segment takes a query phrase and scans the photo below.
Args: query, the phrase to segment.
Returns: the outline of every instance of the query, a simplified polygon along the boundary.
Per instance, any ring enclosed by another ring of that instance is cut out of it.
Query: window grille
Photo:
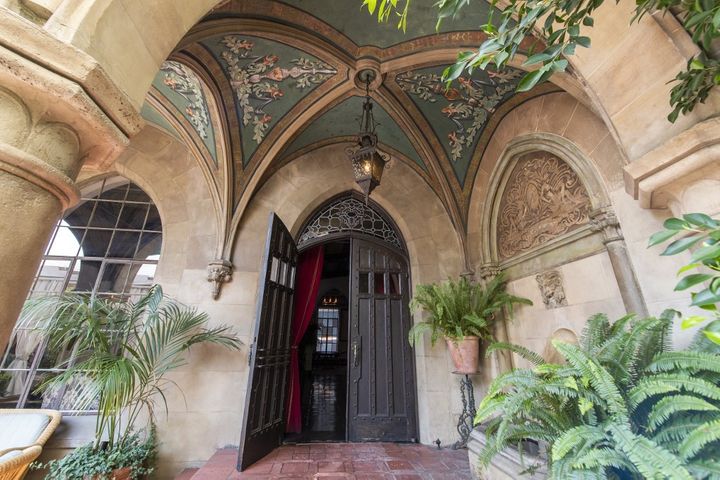
[[[149,196],[136,185],[120,177],[110,177],[86,190],[79,205],[66,213],[56,226],[35,278],[29,297],[75,291],[122,300],[139,298],[152,286],[162,241],[162,225],[158,211]],[[0,408],[54,408],[67,411],[63,407],[72,404],[73,387],[61,391],[39,394],[35,391],[40,384],[61,372],[74,361],[72,347],[53,352],[39,332],[31,329],[16,328],[1,359],[0,366]]]

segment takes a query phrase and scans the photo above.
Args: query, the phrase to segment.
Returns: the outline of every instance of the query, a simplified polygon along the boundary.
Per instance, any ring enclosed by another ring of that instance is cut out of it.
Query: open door
[[[408,338],[411,321],[408,309],[408,268],[406,260],[400,255],[369,241],[352,238],[351,309],[349,375],[348,441],[370,441],[415,442],[417,437],[414,371],[414,361]]]
[[[245,400],[244,419],[239,447],[238,470],[243,470],[265,456],[280,445],[284,434],[287,386],[290,357],[290,331],[292,319],[297,253],[295,242],[285,226],[275,213],[271,213],[262,270],[260,275],[254,336],[249,355],[249,366],[248,387]]]

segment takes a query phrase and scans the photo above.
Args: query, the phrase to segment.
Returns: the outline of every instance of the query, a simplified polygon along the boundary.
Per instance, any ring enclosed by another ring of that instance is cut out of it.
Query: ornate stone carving
[[[494,277],[498,275],[501,271],[500,267],[494,263],[489,263],[481,266],[478,273],[479,278],[484,281],[489,280]]]
[[[539,287],[543,301],[547,309],[559,308],[568,304],[565,294],[563,284],[562,277],[559,271],[555,270],[551,270],[537,275],[535,277]]]
[[[501,259],[506,259],[539,246],[555,238],[571,231],[588,222],[588,216],[591,206],[590,198],[581,180],[568,164],[549,152],[536,151],[524,155],[519,158],[509,177],[500,202],[497,221],[497,240],[498,252]]]
[[[614,241],[622,240],[623,236],[621,231],[619,222],[614,212],[611,208],[607,207],[594,210],[589,213],[590,225],[593,231],[602,232],[603,236],[603,240],[605,244]]]
[[[231,281],[233,266],[228,260],[217,259],[209,263],[208,268],[208,275],[207,279],[211,284],[212,299],[217,299],[219,295],[222,284]]]

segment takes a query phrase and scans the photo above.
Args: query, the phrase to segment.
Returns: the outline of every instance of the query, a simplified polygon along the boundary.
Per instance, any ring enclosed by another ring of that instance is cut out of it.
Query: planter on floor
[[[537,446],[533,444],[528,444],[521,455],[519,451],[513,448],[508,448],[497,454],[487,468],[482,468],[478,457],[486,444],[486,437],[480,428],[475,428],[471,433],[467,446],[470,466],[473,479],[480,480],[519,480],[526,479],[539,480],[547,478],[545,459],[538,455]]]

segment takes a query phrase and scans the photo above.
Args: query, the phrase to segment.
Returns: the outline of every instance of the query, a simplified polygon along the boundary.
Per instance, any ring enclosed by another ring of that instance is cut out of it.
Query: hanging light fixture
[[[366,204],[371,193],[380,183],[383,171],[387,160],[377,150],[378,139],[375,132],[376,126],[372,110],[373,106],[369,92],[370,84],[375,78],[375,72],[371,70],[362,70],[358,76],[359,80],[365,83],[366,89],[366,95],[364,103],[360,127],[360,132],[357,137],[357,146],[347,149],[346,152],[351,161],[355,180],[365,195]]]

